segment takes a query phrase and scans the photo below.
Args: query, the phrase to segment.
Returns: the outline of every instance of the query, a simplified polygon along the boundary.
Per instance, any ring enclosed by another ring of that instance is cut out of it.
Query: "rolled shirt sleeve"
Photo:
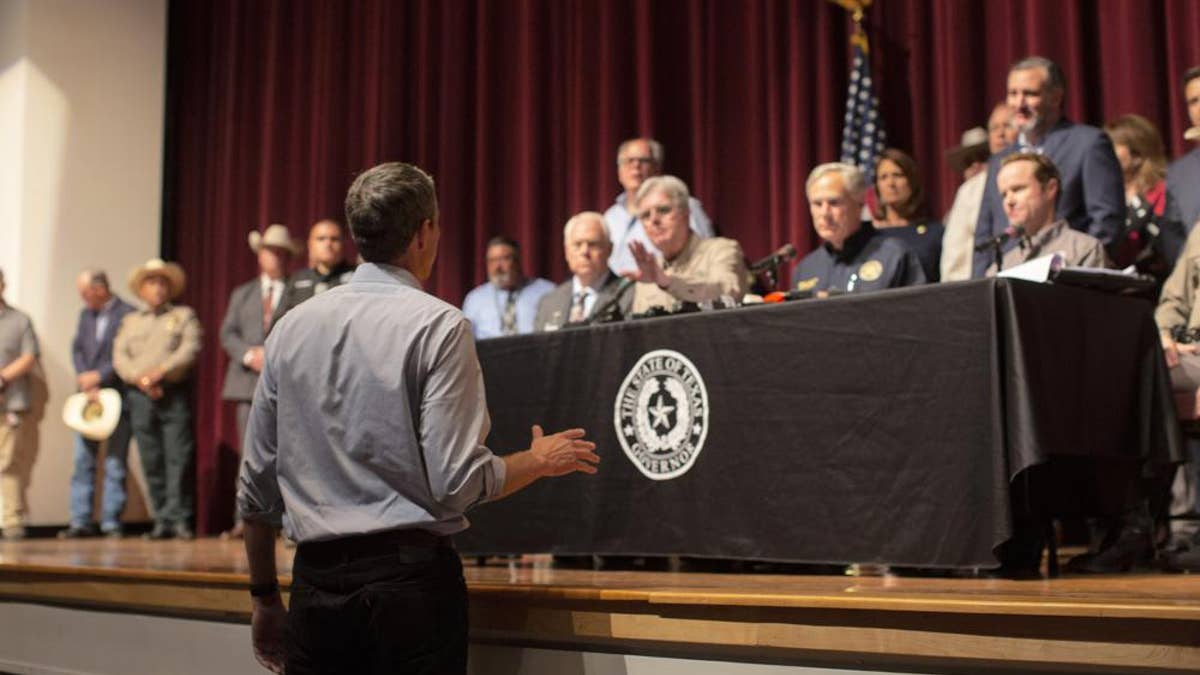
[[[483,444],[490,428],[483,379],[468,321],[461,320],[451,329],[435,354],[435,361],[428,375],[420,407],[419,440],[433,499],[443,506],[463,513],[478,503],[496,498],[502,493],[506,476],[504,462]]]
[[[276,527],[281,527],[284,505],[277,478],[278,436],[277,427],[277,384],[269,360],[264,367],[257,384],[247,425],[245,438],[241,440],[244,450],[241,469],[238,481],[237,500],[240,512],[244,518],[266,523]]]

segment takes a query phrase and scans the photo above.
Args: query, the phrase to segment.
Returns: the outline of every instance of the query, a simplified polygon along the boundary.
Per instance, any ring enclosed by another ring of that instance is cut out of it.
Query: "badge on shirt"
[[[925,235],[928,229],[926,225],[922,224],[917,226],[916,230],[919,235]]]
[[[799,291],[809,291],[816,287],[821,277],[812,277],[812,278],[801,280],[797,282],[796,289]]]
[[[877,260],[868,260],[859,267],[858,274],[859,278],[865,281],[875,281],[881,277],[883,270],[883,265]]]

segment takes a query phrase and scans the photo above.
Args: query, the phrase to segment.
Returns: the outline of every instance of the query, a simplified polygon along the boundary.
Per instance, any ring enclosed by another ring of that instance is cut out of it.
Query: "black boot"
[[[1066,566],[1069,573],[1093,574],[1112,574],[1128,572],[1136,565],[1146,565],[1153,561],[1154,555],[1153,535],[1155,526],[1150,518],[1146,502],[1143,502],[1123,515],[1120,520],[1112,525],[1097,551],[1082,554],[1071,559]]]

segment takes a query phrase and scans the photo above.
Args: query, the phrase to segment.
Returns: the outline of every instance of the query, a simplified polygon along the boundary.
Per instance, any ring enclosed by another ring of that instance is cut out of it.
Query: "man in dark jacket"
[[[120,538],[122,534],[120,517],[126,503],[125,479],[127,474],[126,459],[132,432],[128,411],[123,408],[116,428],[107,440],[104,459],[104,480],[99,531],[92,520],[95,469],[101,443],[77,433],[74,448],[74,469],[70,486],[70,522],[68,528],[59,532],[59,538],[80,538],[101,533],[111,538]],[[77,388],[93,401],[102,389],[111,388],[124,395],[125,385],[113,370],[112,359],[113,340],[124,316],[134,308],[112,292],[105,271],[91,269],[82,271],[77,279],[77,287],[85,306],[80,312],[77,329],[72,345],[73,364],[77,374]]]

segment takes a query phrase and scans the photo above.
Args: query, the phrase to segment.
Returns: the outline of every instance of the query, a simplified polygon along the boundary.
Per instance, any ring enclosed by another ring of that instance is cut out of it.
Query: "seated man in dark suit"
[[[613,250],[602,214],[587,210],[570,218],[564,228],[564,253],[572,277],[541,298],[539,302],[534,325],[535,331],[555,330],[567,324],[579,323],[589,319],[608,304],[621,286],[621,279],[609,270],[608,260]],[[632,298],[631,293],[623,293],[615,309],[615,318],[622,318],[628,313]]]
[[[820,165],[813,170],[806,181],[806,190],[815,230],[824,242],[807,255],[793,270],[792,290],[809,291],[819,294],[862,292],[926,283],[926,279],[919,260],[899,239],[879,236],[871,222],[860,220],[866,193],[865,177],[860,169],[850,164],[835,162]]]
[[[1196,148],[1174,161],[1168,169],[1167,178],[1168,199],[1167,204],[1168,218],[1182,223],[1189,233],[1200,216],[1200,148]],[[1184,75],[1183,83],[1189,121],[1193,129],[1200,128],[1200,66],[1190,68]]]
[[[975,244],[985,244],[1004,231],[1008,223],[996,184],[996,178],[1003,158],[1017,152],[1035,152],[1046,156],[1058,169],[1061,178],[1057,208],[1058,217],[1066,220],[1071,228],[1088,234],[1110,247],[1123,232],[1126,213],[1123,176],[1110,139],[1103,131],[1095,127],[1073,123],[1063,117],[1063,105],[1066,87],[1065,76],[1057,64],[1042,57],[1032,56],[1019,61],[1010,68],[1007,84],[1007,103],[1013,114],[1012,122],[1019,132],[1017,142],[992,156],[975,236]],[[973,275],[980,278],[993,260],[993,254],[986,249],[975,253]],[[1010,240],[1006,250],[1017,242]]]

